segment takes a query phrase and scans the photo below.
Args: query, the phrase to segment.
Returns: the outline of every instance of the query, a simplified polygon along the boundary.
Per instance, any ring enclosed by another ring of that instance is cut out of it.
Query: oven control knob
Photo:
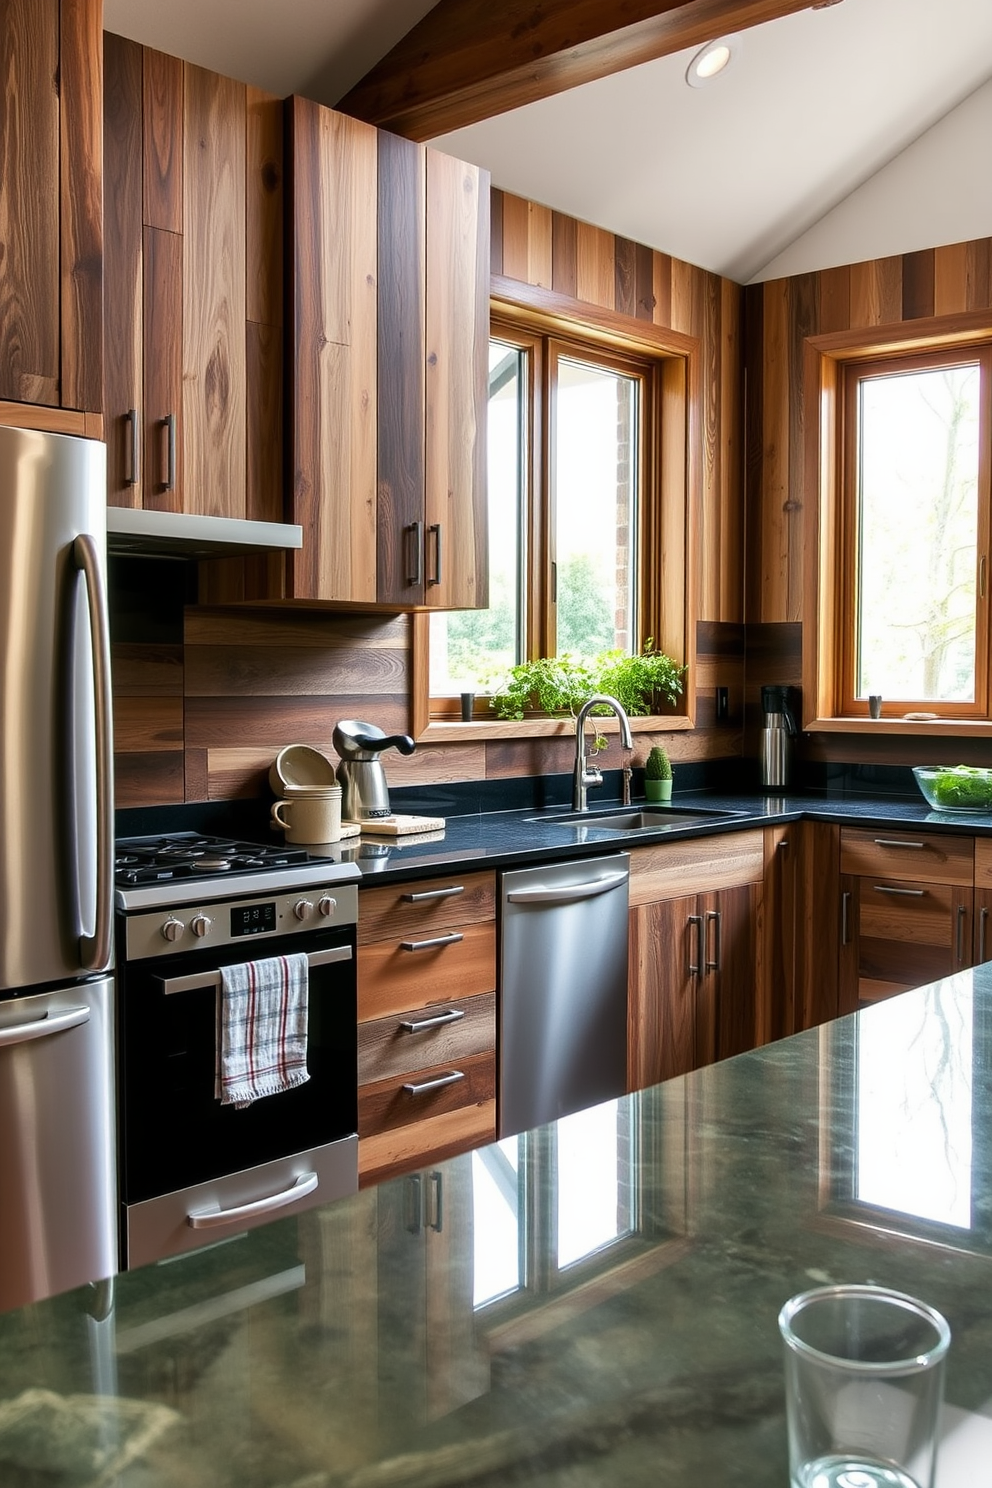
[[[168,942],[175,942],[181,937],[185,929],[184,923],[174,917],[170,917],[163,924],[161,928],[161,934]]]
[[[330,896],[324,895],[319,901],[318,908],[321,915],[325,917],[331,917],[335,913],[337,906],[337,900]]]
[[[297,919],[304,921],[312,915],[314,906],[311,901],[304,899],[300,899],[294,906],[294,913]]]
[[[190,923],[190,927],[194,935],[198,938],[203,938],[209,930],[212,924],[212,920],[208,917],[202,914],[196,914]]]

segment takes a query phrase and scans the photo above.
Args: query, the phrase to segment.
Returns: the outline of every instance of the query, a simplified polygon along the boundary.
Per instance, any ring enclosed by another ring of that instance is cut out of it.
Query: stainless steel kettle
[[[335,726],[332,737],[333,745],[340,758],[336,775],[342,789],[342,816],[345,820],[363,822],[391,816],[387,783],[380,756],[384,750],[395,746],[404,755],[412,754],[416,742],[408,735],[388,735],[374,725],[356,720],[342,720]]]

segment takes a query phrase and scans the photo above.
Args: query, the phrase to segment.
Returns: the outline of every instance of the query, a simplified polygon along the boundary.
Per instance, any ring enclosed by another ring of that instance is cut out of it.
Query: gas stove
[[[361,872],[352,864],[317,856],[300,847],[275,843],[261,844],[189,832],[179,832],[165,835],[119,839],[116,844],[115,867],[116,905],[120,911],[184,904],[219,895],[226,897],[277,890],[287,892],[310,885],[358,880]]]

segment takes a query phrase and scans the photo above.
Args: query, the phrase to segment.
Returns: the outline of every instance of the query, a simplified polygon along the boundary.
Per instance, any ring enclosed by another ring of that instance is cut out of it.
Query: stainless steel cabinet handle
[[[429,1176],[429,1194],[428,1227],[439,1234],[443,1228],[443,1178],[440,1171],[434,1169]]]
[[[883,839],[875,838],[873,844],[888,847],[922,850],[926,850],[928,843],[921,841],[912,841],[897,839]]]
[[[167,491],[175,490],[176,474],[176,417],[175,413],[169,413],[163,421],[166,431],[166,474],[163,489]]]
[[[109,966],[111,958],[113,899],[114,842],[113,738],[109,632],[100,554],[94,538],[88,534],[79,534],[73,542],[73,561],[85,578],[91,639],[96,739],[96,815],[97,819],[95,924],[92,936],[81,935],[79,944],[81,964],[85,970],[101,971]]]
[[[448,934],[419,941],[400,941],[400,949],[410,952],[414,952],[454,944],[462,941],[464,937],[463,933],[453,932]]]
[[[626,872],[606,875],[598,879],[575,885],[557,887],[540,887],[510,891],[506,896],[508,903],[568,903],[600,895],[618,887],[629,880]]]
[[[124,484],[132,487],[139,482],[140,461],[139,446],[140,448],[138,412],[133,407],[124,416],[128,434],[127,445],[129,456],[129,462],[124,479]]]
[[[427,1081],[404,1083],[402,1089],[411,1096],[416,1096],[457,1083],[465,1078],[465,1073],[457,1070]]]
[[[722,955],[722,913],[718,911],[706,911],[707,937],[708,941],[708,932],[711,925],[713,929],[714,954],[713,959],[705,959],[704,964],[704,970],[720,971]]]
[[[215,970],[173,978],[156,978],[164,995],[171,995],[197,989],[219,989],[222,983],[222,975],[220,970]],[[347,961],[353,958],[351,946],[344,946],[311,953],[308,957],[309,966],[313,968],[337,962]]]
[[[842,894],[841,909],[841,944],[845,945],[849,944],[849,916],[850,904],[852,896],[850,892],[846,892]]]
[[[442,527],[439,523],[429,525],[427,531],[435,536],[435,560],[433,576],[426,581],[430,587],[440,585],[442,578]]]
[[[411,545],[412,565],[408,565],[407,583],[412,586],[419,587],[423,581],[423,539],[424,525],[422,521],[416,521],[408,525],[406,531],[412,539]]]
[[[187,1216],[187,1225],[196,1230],[210,1229],[232,1224],[248,1218],[272,1212],[293,1203],[315,1191],[319,1182],[318,1175],[313,1171],[299,1176],[290,1187],[275,1194],[241,1205],[224,1210],[217,1204],[208,1208],[189,1212]]]
[[[921,889],[914,889],[880,885],[873,886],[875,892],[886,894],[909,897],[926,897],[928,891]]]
[[[13,1025],[0,1030],[0,1049],[18,1045],[25,1042],[71,1029],[89,1021],[91,1015],[89,1007],[83,1006],[59,1011],[26,1023]]]
[[[402,1020],[399,1025],[402,1031],[413,1034],[426,1030],[456,1022],[464,1018],[465,1014],[463,1010],[455,1009],[450,1009],[441,1014],[421,1020]]]
[[[465,890],[464,885],[455,885],[433,890],[405,893],[400,896],[404,902],[415,903],[439,900],[463,894]]]
[[[980,598],[984,599],[986,595],[986,585],[987,559],[985,554],[982,554],[980,559],[979,572],[979,594]]]
[[[957,922],[956,945],[957,962],[963,964],[964,958],[964,925],[967,911],[964,905],[957,906]]]
[[[687,970],[690,975],[698,975],[701,971],[703,959],[703,921],[701,916],[691,914],[688,918],[688,925],[695,928],[696,952],[696,963],[692,962],[691,943],[694,933],[690,928],[690,943],[689,958]]]
[[[986,936],[989,914],[989,910],[983,907],[979,913],[979,938],[978,959],[979,963],[986,961]]]

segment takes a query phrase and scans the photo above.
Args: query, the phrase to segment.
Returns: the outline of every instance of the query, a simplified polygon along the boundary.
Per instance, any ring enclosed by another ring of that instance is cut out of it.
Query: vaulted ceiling
[[[740,53],[726,73],[701,88],[688,88],[684,73],[697,45],[655,58],[436,136],[439,146],[490,168],[495,184],[742,281],[992,234],[992,175],[986,163],[992,133],[992,4],[984,0],[856,0],[793,11],[745,30]],[[296,91],[330,104],[363,99],[355,85],[431,10],[430,0],[191,0],[104,0],[107,28],[282,94]],[[748,7],[729,0],[653,7],[688,13],[697,5],[723,21]],[[401,86],[419,52],[399,49]],[[562,52],[558,70],[574,65],[582,48]],[[472,12],[472,0],[441,0],[461,13]],[[587,0],[572,8],[577,18],[598,8]],[[775,0],[763,13],[790,10],[790,0]],[[502,56],[487,40],[484,58]],[[504,88],[498,107],[518,95]]]

